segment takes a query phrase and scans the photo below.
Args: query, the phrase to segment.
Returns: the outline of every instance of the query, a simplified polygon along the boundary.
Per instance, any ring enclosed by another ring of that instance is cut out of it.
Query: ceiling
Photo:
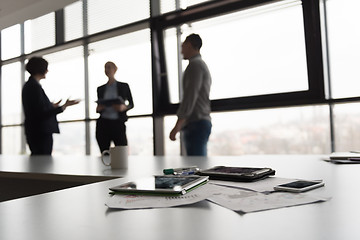
[[[27,20],[36,18],[38,17],[57,10],[62,8],[71,3],[78,0],[0,0],[0,30],[16,24],[21,23]]]

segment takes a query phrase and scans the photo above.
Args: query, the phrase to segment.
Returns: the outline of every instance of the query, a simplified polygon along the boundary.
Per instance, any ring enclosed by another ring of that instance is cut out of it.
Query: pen
[[[198,171],[194,171],[193,170],[189,171],[183,171],[174,173],[174,175],[192,175],[196,173]]]
[[[163,169],[163,173],[166,175],[171,175],[169,174],[178,175],[190,175],[195,173],[200,170],[197,166],[191,166],[189,167],[179,168],[175,168]]]

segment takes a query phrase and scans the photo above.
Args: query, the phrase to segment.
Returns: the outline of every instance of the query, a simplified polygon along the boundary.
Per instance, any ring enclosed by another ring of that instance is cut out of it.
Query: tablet
[[[106,106],[110,106],[114,104],[125,104],[125,103],[124,99],[120,96],[118,96],[118,97],[110,99],[100,99],[96,101],[95,102],[99,104],[101,104]]]
[[[220,180],[239,181],[246,181],[246,182],[259,180],[275,174],[275,170],[268,168],[243,167],[233,167],[221,166],[217,166],[212,168],[204,170],[201,170],[196,174],[208,176],[212,179]]]
[[[136,180],[112,187],[110,189],[113,193],[122,194],[135,194],[158,195],[182,195],[194,189],[207,183],[209,178],[210,177],[204,176],[198,176],[194,175],[188,176],[164,175],[159,176],[154,176],[146,178]]]

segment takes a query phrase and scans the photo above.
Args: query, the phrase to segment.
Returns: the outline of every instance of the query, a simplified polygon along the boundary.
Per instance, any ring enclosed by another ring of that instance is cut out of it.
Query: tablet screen
[[[181,177],[171,178],[159,176],[155,176],[155,188],[166,189],[172,189],[174,188],[183,186],[193,181],[199,179],[196,177]]]

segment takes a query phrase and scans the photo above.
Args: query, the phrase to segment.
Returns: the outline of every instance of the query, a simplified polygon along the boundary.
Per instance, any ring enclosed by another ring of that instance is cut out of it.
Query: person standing
[[[200,52],[200,49],[202,45],[202,38],[197,34],[190,34],[182,44],[182,50],[183,59],[190,61],[184,73],[182,82],[183,92],[182,100],[177,111],[177,121],[170,133],[169,137],[172,141],[176,141],[176,134],[181,131],[183,134],[185,147],[187,155],[192,156],[207,156],[207,145],[211,130],[212,127],[210,114],[211,110],[209,94],[210,94],[211,80],[211,76],[208,68],[206,64],[202,59]]]
[[[60,133],[56,115],[63,112],[68,107],[79,103],[79,100],[67,100],[64,105],[60,106],[61,99],[58,103],[51,103],[40,84],[40,80],[45,79],[48,71],[48,62],[41,57],[31,57],[26,65],[26,69],[31,75],[28,80],[24,85],[22,91],[22,102],[25,118],[25,123],[24,121],[26,139],[32,155],[51,155],[53,147],[53,133]]]
[[[108,150],[112,140],[116,146],[127,146],[128,144],[126,134],[126,127],[125,123],[128,119],[127,115],[127,111],[133,108],[134,106],[132,95],[128,83],[118,82],[115,78],[115,74],[117,70],[115,63],[109,61],[105,65],[105,74],[108,78],[108,82],[105,84],[97,88],[98,104],[96,109],[96,113],[100,113],[100,117],[97,119],[96,128],[96,137],[101,154],[104,150]]]

